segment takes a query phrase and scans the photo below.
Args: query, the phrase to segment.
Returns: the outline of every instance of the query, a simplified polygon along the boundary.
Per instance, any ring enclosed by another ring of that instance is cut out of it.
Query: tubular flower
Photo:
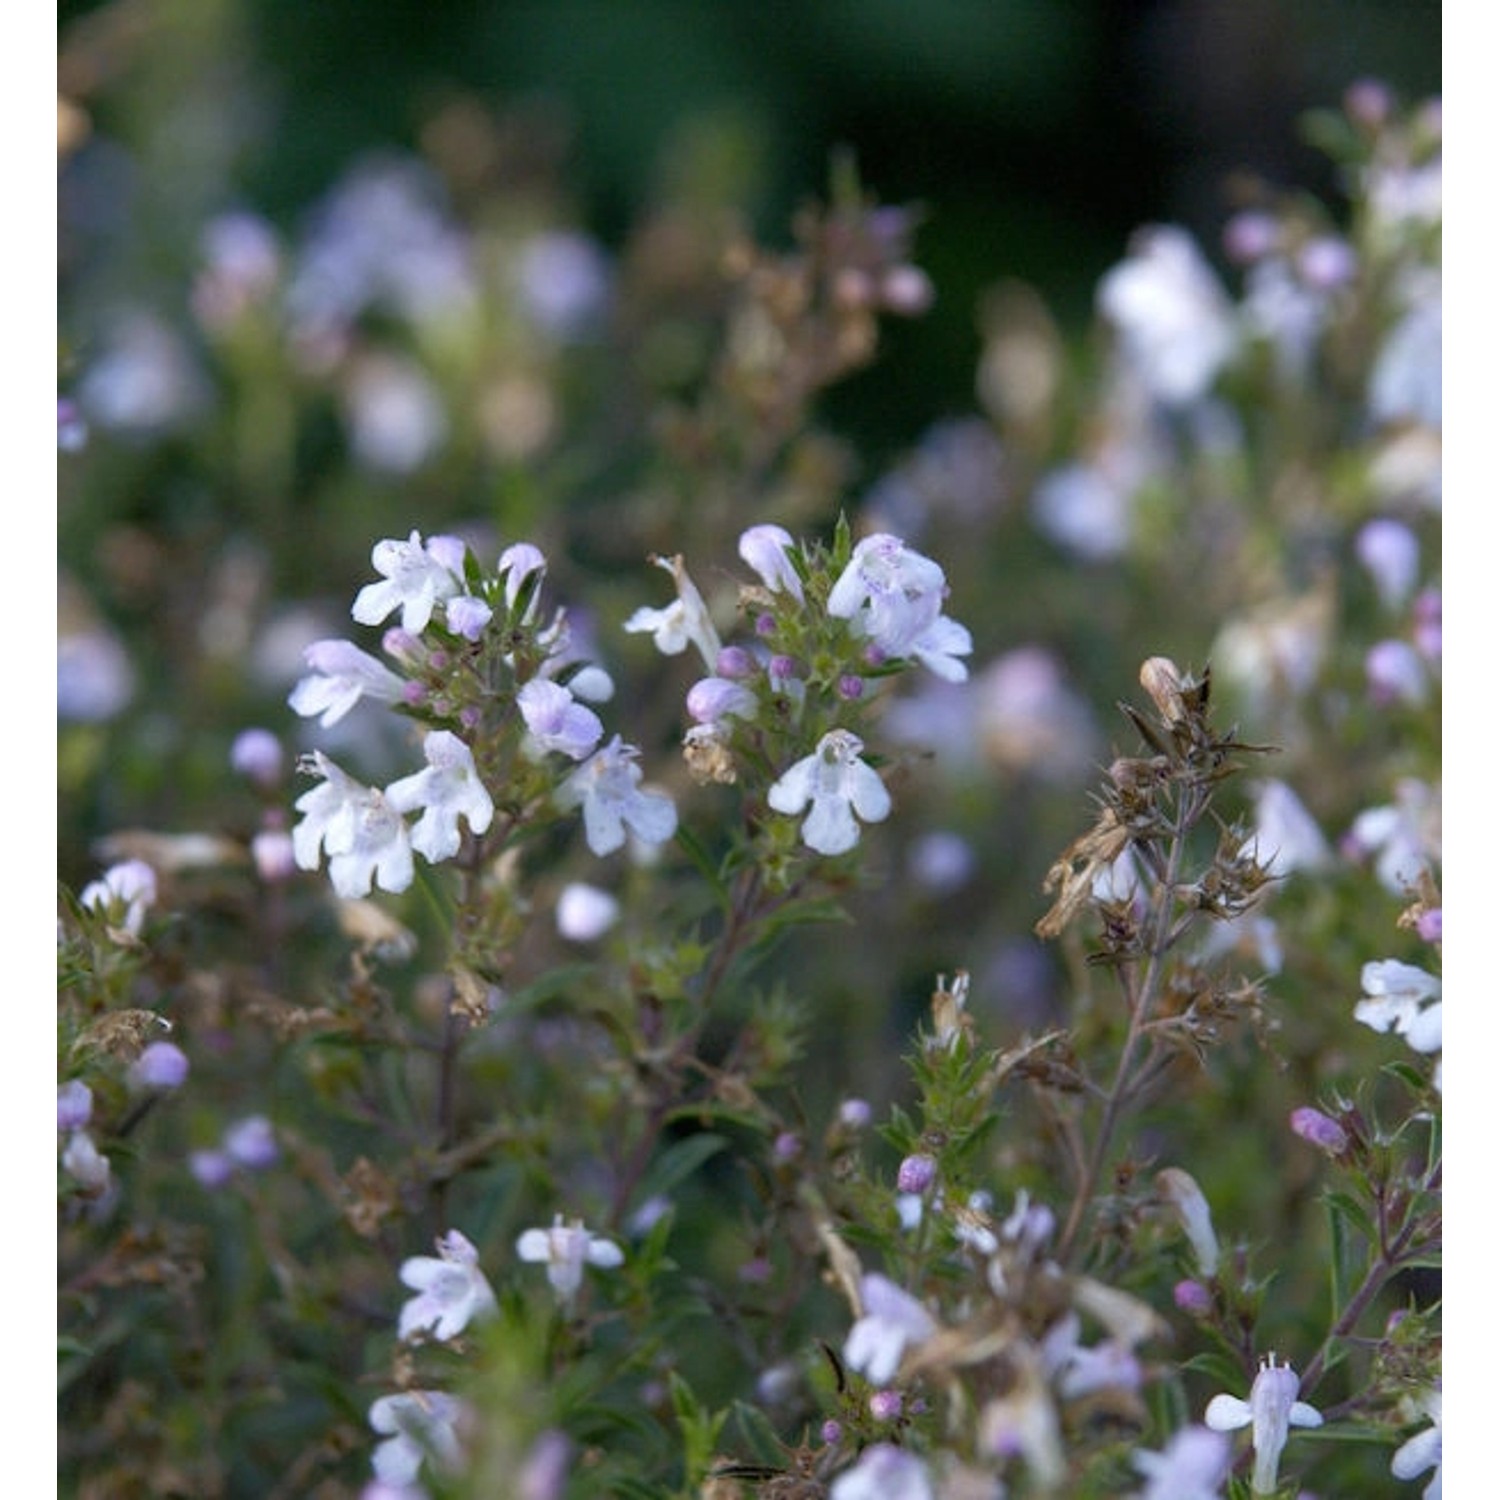
[[[476,1247],[455,1228],[437,1240],[438,1257],[422,1256],[408,1258],[400,1267],[400,1281],[420,1294],[405,1303],[399,1316],[398,1335],[403,1341],[422,1331],[441,1341],[455,1338],[474,1319],[492,1315],[497,1309],[495,1294],[479,1265]]]
[[[564,807],[582,806],[586,840],[594,854],[604,856],[620,848],[625,843],[627,827],[647,844],[663,843],[676,832],[677,818],[675,806],[667,794],[640,789],[641,772],[636,762],[640,751],[624,743],[618,734],[571,774],[557,792],[558,803]]]
[[[318,716],[322,727],[330,727],[342,720],[363,696],[393,704],[401,699],[405,685],[402,679],[377,659],[351,643],[340,639],[316,641],[305,649],[303,657],[313,673],[297,682],[287,702],[302,717]]]
[[[398,609],[402,610],[402,628],[417,635],[428,625],[436,604],[460,592],[458,571],[462,565],[463,548],[454,538],[434,537],[424,546],[420,533],[414,529],[406,541],[386,539],[376,543],[372,551],[372,565],[382,576],[381,581],[364,586],[357,595],[351,613],[360,624],[377,625]]]
[[[515,1248],[522,1261],[546,1264],[548,1280],[561,1303],[568,1305],[581,1287],[584,1266],[588,1264],[603,1268],[614,1268],[623,1264],[624,1254],[614,1242],[591,1234],[579,1220],[566,1224],[560,1214],[549,1229],[533,1228],[522,1233]]]
[[[1288,1438],[1289,1426],[1318,1427],[1324,1419],[1315,1408],[1296,1399],[1299,1387],[1296,1372],[1286,1365],[1277,1365],[1274,1351],[1262,1362],[1247,1401],[1228,1394],[1215,1395],[1207,1407],[1204,1420],[1209,1428],[1223,1432],[1251,1426],[1255,1457],[1251,1491],[1258,1495],[1275,1495],[1280,1456]]]

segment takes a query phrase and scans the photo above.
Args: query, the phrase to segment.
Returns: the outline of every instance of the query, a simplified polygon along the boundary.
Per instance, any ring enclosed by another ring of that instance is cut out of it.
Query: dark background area
[[[917,253],[939,290],[930,316],[900,330],[876,378],[855,382],[839,401],[868,425],[890,422],[892,447],[911,441],[926,421],[971,405],[979,298],[1001,276],[1033,283],[1066,326],[1082,325],[1099,275],[1120,257],[1133,227],[1166,219],[1190,226],[1212,252],[1227,211],[1226,186],[1241,171],[1334,195],[1327,159],[1302,142],[1297,121],[1307,108],[1335,105],[1351,81],[1377,75],[1408,99],[1441,92],[1439,0],[1000,0],[821,0],[763,4],[676,0],[488,0],[442,4],[227,0],[151,5],[59,6],[63,43],[96,31],[104,83],[91,99],[98,126],[133,150],[165,132],[173,143],[141,159],[143,177],[170,159],[177,199],[196,170],[205,212],[241,200],[287,226],[364,150],[418,147],[437,108],[458,96],[530,119],[554,136],[582,226],[614,245],[671,174],[696,173],[753,214],[758,233],[775,242],[798,202],[825,189],[833,150],[852,148],[866,184],[883,200],[924,206]]]

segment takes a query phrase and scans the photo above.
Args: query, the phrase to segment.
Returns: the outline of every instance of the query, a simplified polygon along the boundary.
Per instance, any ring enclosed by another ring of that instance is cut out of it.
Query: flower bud
[[[901,1392],[894,1390],[881,1390],[872,1394],[869,1401],[870,1414],[878,1421],[883,1422],[893,1421],[900,1417],[903,1407]]]
[[[900,1164],[897,1175],[897,1190],[905,1194],[920,1194],[926,1192],[936,1178],[938,1166],[932,1157],[922,1154],[907,1156]]]
[[[1175,663],[1165,657],[1152,657],[1143,663],[1139,673],[1140,684],[1150,697],[1163,718],[1169,723],[1180,722],[1185,713],[1182,701],[1182,676]]]
[[[284,765],[284,757],[280,740],[270,731],[263,728],[251,728],[241,732],[232,743],[229,756],[231,768],[258,786],[267,789],[275,787],[281,781]]]
[[[223,1142],[224,1150],[236,1165],[254,1170],[265,1168],[274,1164],[280,1155],[272,1126],[265,1117],[257,1115],[241,1120],[227,1130]]]
[[[130,1072],[131,1079],[139,1087],[155,1090],[174,1090],[186,1081],[189,1071],[189,1061],[185,1053],[173,1043],[160,1041],[152,1043],[145,1048],[132,1066]]]
[[[1348,1134],[1338,1122],[1314,1108],[1304,1106],[1296,1109],[1290,1114],[1290,1126],[1294,1134],[1316,1146],[1331,1157],[1338,1158],[1348,1151],[1350,1143]]]

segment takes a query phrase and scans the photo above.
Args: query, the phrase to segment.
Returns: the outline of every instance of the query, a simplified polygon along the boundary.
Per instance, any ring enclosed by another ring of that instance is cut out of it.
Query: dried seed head
[[[1181,721],[1185,715],[1183,700],[1184,679],[1176,664],[1166,657],[1153,657],[1146,660],[1140,668],[1139,681],[1166,722],[1173,724]]]

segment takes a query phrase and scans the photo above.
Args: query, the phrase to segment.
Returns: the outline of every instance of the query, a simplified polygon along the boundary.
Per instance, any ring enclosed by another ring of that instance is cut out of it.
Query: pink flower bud
[[[932,1157],[921,1154],[907,1156],[899,1166],[897,1176],[897,1190],[903,1193],[922,1194],[931,1186],[937,1175],[937,1165]]]
[[[1313,1108],[1304,1106],[1294,1110],[1290,1117],[1290,1127],[1295,1134],[1322,1150],[1331,1157],[1340,1157],[1348,1150],[1350,1142],[1347,1133],[1337,1121]]]

